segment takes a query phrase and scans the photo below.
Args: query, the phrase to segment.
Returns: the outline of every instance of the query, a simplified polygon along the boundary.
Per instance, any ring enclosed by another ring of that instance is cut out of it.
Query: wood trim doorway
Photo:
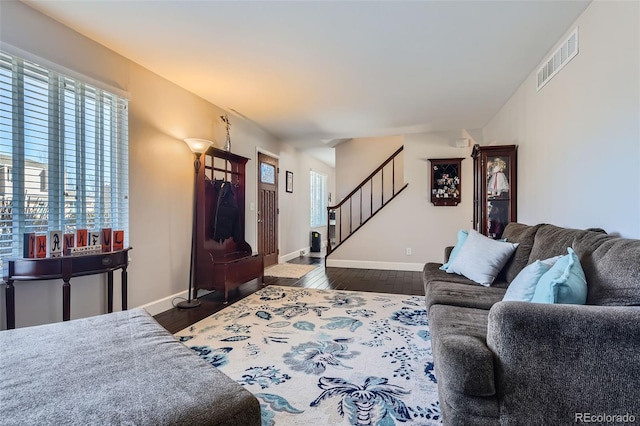
[[[258,246],[258,253],[263,255],[265,268],[278,262],[278,178],[279,172],[278,163],[278,159],[260,152],[258,152],[258,205],[257,214]]]

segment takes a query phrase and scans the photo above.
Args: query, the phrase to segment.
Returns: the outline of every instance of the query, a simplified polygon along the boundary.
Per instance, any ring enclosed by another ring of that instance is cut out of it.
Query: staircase
[[[403,151],[404,147],[402,146],[380,165],[338,204],[327,207],[328,213],[327,217],[328,221],[327,257],[360,229],[377,213],[406,188],[409,184],[396,183],[396,161],[403,161],[404,157],[397,158]]]

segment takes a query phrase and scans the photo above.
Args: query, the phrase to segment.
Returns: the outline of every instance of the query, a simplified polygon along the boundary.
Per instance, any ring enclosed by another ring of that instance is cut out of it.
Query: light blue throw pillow
[[[520,271],[520,272],[510,284],[503,298],[503,301],[516,301],[531,302],[533,297],[539,280],[557,261],[562,256],[558,256],[543,260],[537,260]]]
[[[446,271],[448,273],[455,273],[463,276],[484,286],[490,286],[493,282],[500,271],[518,246],[518,243],[512,243],[497,241],[487,237],[471,229],[465,242],[456,256],[450,263]]]
[[[439,269],[446,271],[448,267],[451,262],[456,256],[464,242],[465,242],[469,233],[465,230],[459,230],[457,234],[457,241],[449,256],[448,262],[442,265]]]
[[[532,302],[536,303],[559,304],[585,304],[587,297],[587,287],[585,275],[578,258],[572,248],[567,248],[568,254],[560,258],[539,280],[533,297]]]

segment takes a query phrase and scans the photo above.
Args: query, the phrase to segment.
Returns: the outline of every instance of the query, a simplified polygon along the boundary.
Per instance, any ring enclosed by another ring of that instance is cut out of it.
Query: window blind
[[[23,233],[45,233],[59,230],[69,234],[81,229],[92,231],[108,228],[125,230],[125,246],[128,245],[128,105],[127,99],[5,52],[0,52],[0,262],[7,257],[21,257],[23,252]]]
[[[312,228],[326,225],[327,221],[327,214],[326,209],[327,205],[326,188],[326,184],[327,176],[310,170],[310,183],[311,205],[311,218],[310,225]]]

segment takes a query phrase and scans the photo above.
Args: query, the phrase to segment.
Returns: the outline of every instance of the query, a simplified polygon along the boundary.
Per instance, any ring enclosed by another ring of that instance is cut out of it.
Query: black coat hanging
[[[235,198],[231,183],[227,181],[216,181],[214,184],[216,189],[218,189],[218,194],[215,211],[212,218],[211,225],[211,235],[214,240],[221,243],[228,238],[232,237],[236,243],[243,241],[239,210]]]

